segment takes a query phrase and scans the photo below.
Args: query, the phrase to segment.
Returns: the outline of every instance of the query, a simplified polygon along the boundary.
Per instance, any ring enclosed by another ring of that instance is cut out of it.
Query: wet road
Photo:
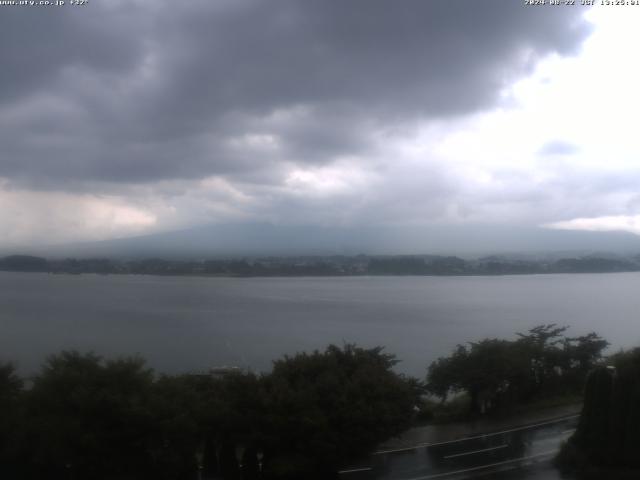
[[[468,437],[452,441],[419,445],[409,448],[376,452],[369,460],[369,464],[345,470],[341,474],[341,478],[352,480],[361,479],[394,480],[424,480],[437,479],[448,480],[474,478],[479,477],[504,480],[509,479],[550,480],[560,478],[555,469],[550,465],[550,461],[557,452],[562,442],[566,440],[574,430],[578,420],[577,414],[565,418],[507,430]]]

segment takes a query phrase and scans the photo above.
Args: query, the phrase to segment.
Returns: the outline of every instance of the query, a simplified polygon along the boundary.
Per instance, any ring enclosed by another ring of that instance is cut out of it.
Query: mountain
[[[265,223],[210,224],[193,228],[134,237],[27,249],[29,251],[8,251],[3,254],[30,254],[51,257],[79,257],[139,258],[143,257],[182,258],[229,257],[248,256],[353,255],[361,253],[373,255],[396,254],[423,254],[458,255],[475,258],[486,255],[500,254],[515,257],[563,256],[567,253],[586,255],[596,252],[609,252],[628,255],[640,253],[640,236],[624,232],[594,232],[555,230],[531,227],[513,227],[482,225],[434,225],[426,227],[329,227],[306,225],[280,225]]]

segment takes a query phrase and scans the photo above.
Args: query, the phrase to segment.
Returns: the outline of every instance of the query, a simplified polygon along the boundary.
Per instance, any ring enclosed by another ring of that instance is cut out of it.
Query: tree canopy
[[[91,353],[63,352],[48,358],[28,389],[9,364],[0,366],[0,477],[13,480],[88,478],[97,480],[154,479],[194,479],[198,468],[206,475],[218,475],[230,479],[237,478],[241,467],[243,478],[327,478],[334,474],[343,462],[368,451],[378,443],[403,430],[410,424],[419,393],[415,381],[394,373],[391,368],[397,360],[380,348],[364,349],[351,344],[342,347],[330,346],[323,352],[302,353],[275,361],[272,373],[260,375],[232,372],[220,377],[205,374],[158,376],[138,357],[107,360]]]
[[[308,470],[323,478],[350,458],[366,453],[382,441],[405,430],[410,425],[414,407],[419,401],[419,392],[411,381],[394,373],[390,368],[397,362],[393,355],[383,353],[382,348],[364,349],[348,344],[343,347],[329,346],[325,351],[286,357],[274,363],[273,371],[266,381],[270,430],[274,433],[273,446],[281,453],[276,457],[280,468],[302,462]]]
[[[486,339],[457,346],[450,356],[440,358],[430,364],[427,376],[427,391],[444,400],[451,394],[463,392],[469,395],[471,413],[483,413],[489,409],[528,401],[542,394],[581,391],[586,374],[601,360],[603,350],[608,346],[608,342],[592,332],[586,335],[573,338],[564,336],[567,327],[559,327],[553,324],[535,326],[525,334],[518,332],[516,340]]]

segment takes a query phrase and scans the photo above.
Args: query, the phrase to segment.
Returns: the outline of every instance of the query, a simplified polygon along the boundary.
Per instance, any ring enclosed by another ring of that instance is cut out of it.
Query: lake
[[[286,354],[323,348],[330,343],[354,342],[365,347],[381,345],[401,359],[396,370],[423,378],[429,361],[448,353],[457,344],[487,337],[514,338],[514,334],[545,322],[571,326],[569,333],[577,335],[595,331],[612,343],[612,349],[640,345],[640,273],[499,276],[486,277],[229,278],[73,275],[0,272],[0,361],[15,361],[23,375],[35,371],[47,355],[65,349],[92,350],[104,356],[141,354],[158,371],[170,373],[207,369],[212,366],[227,365],[247,366],[257,371],[269,370],[272,360]]]

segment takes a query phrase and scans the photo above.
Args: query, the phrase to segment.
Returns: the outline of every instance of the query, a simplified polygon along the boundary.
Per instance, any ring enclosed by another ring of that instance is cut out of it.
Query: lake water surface
[[[595,331],[611,342],[613,349],[640,345],[640,273],[499,276],[495,277],[371,277],[323,278],[227,278],[73,275],[0,272],[0,360],[16,361],[22,373],[35,371],[47,355],[65,349],[92,350],[104,356],[142,354],[155,369],[171,373],[203,369],[219,365],[242,365],[258,371],[269,370],[272,360],[286,354],[323,348],[330,343],[354,342],[364,347],[383,345],[402,360],[397,370],[423,378],[428,362],[447,353],[458,343],[489,337],[512,338],[515,333],[545,322],[571,326],[571,335]]]

